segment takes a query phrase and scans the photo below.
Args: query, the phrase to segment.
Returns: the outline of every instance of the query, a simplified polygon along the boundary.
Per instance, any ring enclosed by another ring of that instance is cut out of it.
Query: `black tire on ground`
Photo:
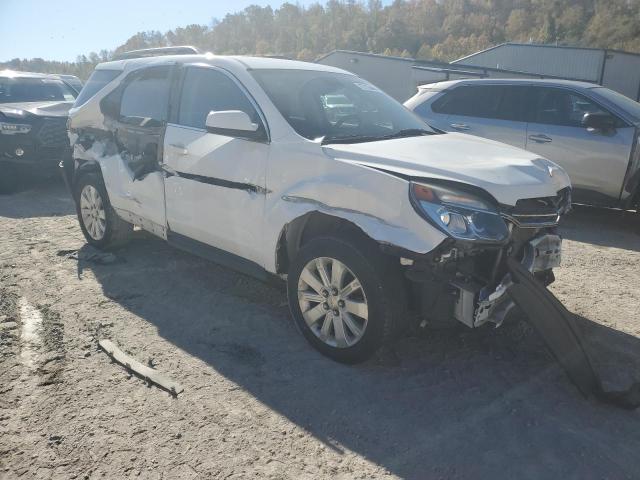
[[[88,243],[97,248],[105,250],[126,244],[130,239],[133,231],[133,225],[125,221],[119,217],[111,206],[105,186],[100,175],[95,173],[85,173],[75,182],[74,194],[78,218],[81,229]],[[80,203],[80,197],[86,186],[92,186],[96,189],[102,200],[105,212],[106,223],[104,235],[98,240],[93,238],[87,230],[82,217]]]
[[[329,236],[312,239],[303,246],[293,261],[288,274],[287,287],[290,311],[299,329],[309,343],[326,356],[342,363],[352,364],[366,360],[384,345],[388,345],[402,330],[406,313],[406,294],[403,284],[401,272],[397,261],[382,254],[372,241],[355,236],[347,236],[343,238]],[[368,319],[364,333],[357,343],[343,348],[329,345],[319,338],[306,323],[298,299],[298,287],[303,270],[310,261],[321,257],[336,259],[344,264],[361,283],[368,305]]]

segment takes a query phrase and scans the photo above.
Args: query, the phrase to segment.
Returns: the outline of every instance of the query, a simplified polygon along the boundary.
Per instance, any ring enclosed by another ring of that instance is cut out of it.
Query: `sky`
[[[48,60],[75,61],[77,55],[97,52],[102,49],[113,50],[139,31],[156,30],[163,32],[178,27],[196,23],[210,25],[213,18],[222,19],[226,14],[239,11],[250,5],[270,5],[276,9],[285,1],[245,0],[103,0],[99,1],[89,0],[72,2],[55,0],[0,0],[0,62],[16,58],[31,58],[38,57]],[[306,5],[318,2],[316,0],[292,0],[291,3]]]

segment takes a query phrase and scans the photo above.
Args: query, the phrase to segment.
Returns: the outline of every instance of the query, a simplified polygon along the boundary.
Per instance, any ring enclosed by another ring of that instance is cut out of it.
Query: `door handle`
[[[464,131],[470,130],[470,128],[468,125],[460,123],[454,123],[450,125],[453,128],[457,130]]]
[[[531,135],[527,138],[538,143],[548,143],[552,142],[552,138],[546,135],[542,134],[537,134],[539,135]]]
[[[160,166],[161,170],[165,173],[165,178],[173,176],[179,176],[177,172],[172,168],[168,165],[164,163],[161,163]]]
[[[188,155],[188,150],[184,145],[180,144],[169,144],[169,148],[170,147],[175,150],[178,155]]]

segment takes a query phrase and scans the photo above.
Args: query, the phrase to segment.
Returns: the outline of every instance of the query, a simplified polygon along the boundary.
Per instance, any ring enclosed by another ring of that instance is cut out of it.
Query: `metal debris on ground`
[[[106,265],[123,262],[123,260],[112,253],[99,251],[90,247],[86,247],[79,250],[62,250],[58,251],[57,255],[65,258],[86,261],[100,265]]]
[[[100,348],[108,354],[114,361],[123,366],[129,371],[151,383],[155,384],[175,396],[184,391],[182,386],[169,378],[158,372],[154,369],[144,365],[126,354],[113,343],[109,340],[103,339],[98,342]]]
[[[513,259],[508,259],[508,266],[513,282],[507,289],[509,294],[522,311],[526,312],[529,323],[535,328],[571,380],[585,397],[594,397],[603,402],[627,409],[634,409],[640,406],[640,383],[635,383],[625,391],[606,391],[598,374],[592,364],[586,348],[586,343],[572,313],[568,311],[556,297],[533,277],[524,267]]]

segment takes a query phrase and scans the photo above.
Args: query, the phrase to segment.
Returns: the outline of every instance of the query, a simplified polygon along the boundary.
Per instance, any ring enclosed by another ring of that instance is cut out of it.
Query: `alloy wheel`
[[[86,185],[82,190],[80,197],[80,207],[83,223],[88,233],[94,240],[99,241],[103,239],[106,231],[106,213],[102,197],[96,188],[91,185]]]
[[[298,283],[298,295],[299,305],[304,319],[308,327],[321,341],[330,346],[340,348],[346,348],[355,345],[364,335],[368,321],[368,303],[360,281],[349,268],[337,259],[326,257],[320,257],[309,261],[302,271]]]

